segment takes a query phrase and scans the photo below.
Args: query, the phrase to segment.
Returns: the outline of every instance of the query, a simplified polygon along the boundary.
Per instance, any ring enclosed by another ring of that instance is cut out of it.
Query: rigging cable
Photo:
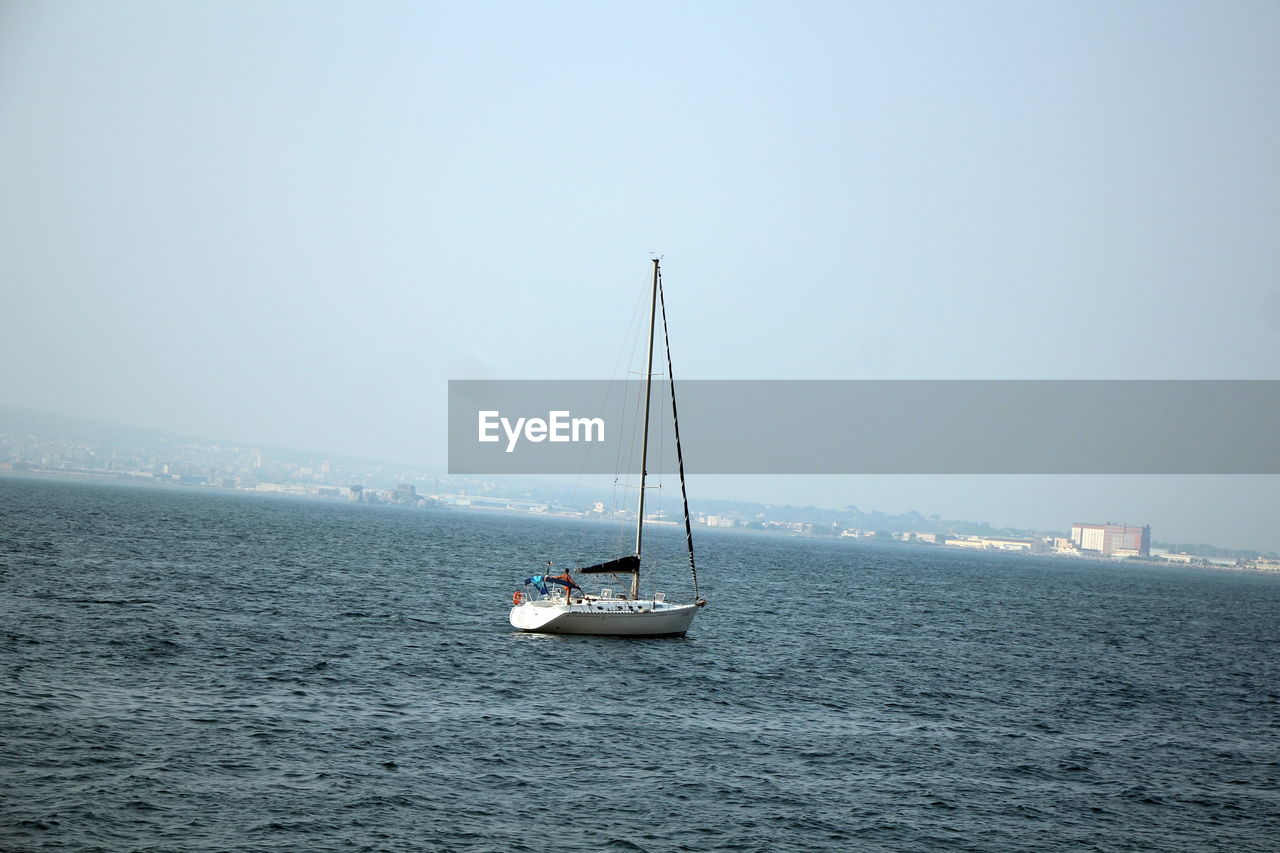
[[[660,269],[658,275],[658,291],[663,323],[664,340],[668,364],[668,380],[670,384],[675,441],[681,491],[684,509],[684,518],[688,556],[691,572],[695,603],[700,606],[706,603],[699,595],[690,516],[685,479],[685,475],[676,404],[674,375],[672,369],[669,334],[665,309],[665,302],[661,279]]]

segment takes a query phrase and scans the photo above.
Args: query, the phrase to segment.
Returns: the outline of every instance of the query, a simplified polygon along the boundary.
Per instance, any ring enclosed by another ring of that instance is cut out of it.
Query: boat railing
[[[597,593],[572,594],[567,597],[564,589],[556,588],[549,591],[545,594],[524,594],[524,601],[542,601],[554,603],[630,603],[634,601],[624,594],[615,594],[614,589],[604,588]],[[655,592],[651,599],[641,596],[640,601],[651,601],[658,605],[666,604],[666,594],[662,592]]]

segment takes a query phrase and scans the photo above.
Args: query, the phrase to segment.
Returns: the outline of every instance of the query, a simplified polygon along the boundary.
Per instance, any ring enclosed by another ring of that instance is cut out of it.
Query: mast
[[[659,278],[659,258],[653,258],[653,276],[651,298],[651,312],[646,365],[646,381],[642,439],[642,453],[635,552],[637,557],[641,556],[642,548],[645,496],[645,484],[647,473],[647,458],[650,412],[653,356],[655,335]],[[638,597],[639,585],[639,565],[632,578],[631,593],[632,601]]]

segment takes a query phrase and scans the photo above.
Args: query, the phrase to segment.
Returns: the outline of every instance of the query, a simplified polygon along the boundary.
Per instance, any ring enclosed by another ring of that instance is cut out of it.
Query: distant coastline
[[[614,497],[600,490],[526,478],[459,477],[429,466],[246,443],[221,441],[0,404],[0,474],[61,478],[348,501],[420,507],[450,507],[588,519],[622,517],[608,506]],[[1068,535],[1061,531],[1021,529],[911,512],[891,514],[873,510],[784,505],[696,497],[690,501],[698,524],[705,529],[835,538],[874,539],[881,542],[997,551],[1005,548],[1042,554]],[[1174,552],[1181,563],[1223,563],[1212,568],[1236,568],[1239,563],[1280,559],[1279,553],[1201,545],[1163,546]],[[1100,559],[1087,553],[1072,558]]]
[[[0,477],[52,481],[92,482],[148,489],[170,490],[290,499],[301,501],[359,503],[409,510],[444,511],[607,524],[635,517],[626,513],[608,514],[588,511],[559,509],[532,500],[504,498],[496,495],[466,496],[443,494],[420,495],[402,490],[360,490],[378,496],[372,500],[354,501],[338,487],[319,486],[313,491],[290,489],[280,484],[261,484],[269,487],[246,488],[207,483],[188,483],[176,478],[154,477],[127,472],[51,469],[0,461]],[[1280,560],[1259,555],[1230,562],[1194,555],[1179,555],[1190,559],[1171,559],[1159,557],[1109,557],[1086,552],[1072,553],[984,545],[982,539],[1005,543],[1016,541],[1007,537],[945,536],[943,542],[918,539],[914,533],[864,536],[814,532],[814,524],[802,522],[724,526],[706,523],[707,515],[703,513],[694,525],[699,534],[808,539],[819,542],[839,543],[849,547],[878,547],[975,552],[990,556],[1024,556],[1122,566],[1141,566],[1280,575]],[[679,521],[648,515],[648,524],[677,526]],[[396,493],[415,495],[414,502],[394,499]]]

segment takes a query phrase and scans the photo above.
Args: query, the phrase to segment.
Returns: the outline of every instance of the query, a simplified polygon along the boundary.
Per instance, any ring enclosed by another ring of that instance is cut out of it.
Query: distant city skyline
[[[1280,5],[1266,3],[872,4],[657,3],[635,8],[558,3],[472,7],[462,4],[56,4],[17,1],[0,5],[0,229],[6,334],[0,338],[0,402],[180,433],[444,467],[447,379],[610,378],[655,250],[661,254],[680,379],[1274,379],[1280,359],[1280,110]],[[1110,519],[1186,531],[1186,539],[1276,549],[1280,477],[747,477],[693,478],[696,494],[781,503],[860,504],[1037,527]]]
[[[311,485],[313,493],[337,496],[329,487],[359,485],[390,491],[407,482],[426,484],[453,483],[452,489],[466,491],[514,497],[526,488],[546,494],[576,495],[577,504],[618,489],[605,477],[460,477],[434,466],[423,466],[401,460],[362,459],[313,449],[269,447],[256,442],[236,442],[153,429],[142,429],[0,405],[0,467],[21,463],[122,473],[146,471],[160,481],[194,485],[207,483],[228,488],[256,487],[257,483]],[[1123,489],[1103,489],[1104,501],[1077,500],[1073,508],[1070,489],[1054,495],[1068,509],[1034,523],[998,514],[973,515],[961,500],[945,510],[941,504],[878,505],[871,488],[843,494],[858,500],[841,502],[813,500],[814,490],[798,490],[796,499],[756,499],[731,491],[716,492],[712,483],[737,477],[702,477],[693,479],[708,488],[694,493],[693,504],[714,505],[735,501],[800,509],[811,505],[825,517],[845,510],[894,516],[919,515],[992,528],[1063,533],[1081,523],[1132,523],[1150,527],[1147,517],[1094,512],[1101,507],[1114,506]],[[1163,526],[1171,519],[1157,519],[1155,541],[1262,552],[1280,552],[1280,543],[1268,546],[1263,538],[1247,541],[1200,537],[1196,527]],[[1045,480],[1097,486],[1093,477],[993,477],[1012,486],[1011,497],[1016,502],[1018,484],[1027,489],[1029,480],[1039,481],[1035,491],[1043,503]],[[971,479],[963,477],[926,478],[944,483]],[[489,479],[501,484],[493,491],[478,486]],[[936,488],[914,490],[914,494],[938,495]],[[871,481],[915,478],[866,477]],[[1212,483],[1224,478],[1191,478]],[[1276,478],[1243,478],[1266,481]],[[1133,478],[1110,478],[1122,482]]]

